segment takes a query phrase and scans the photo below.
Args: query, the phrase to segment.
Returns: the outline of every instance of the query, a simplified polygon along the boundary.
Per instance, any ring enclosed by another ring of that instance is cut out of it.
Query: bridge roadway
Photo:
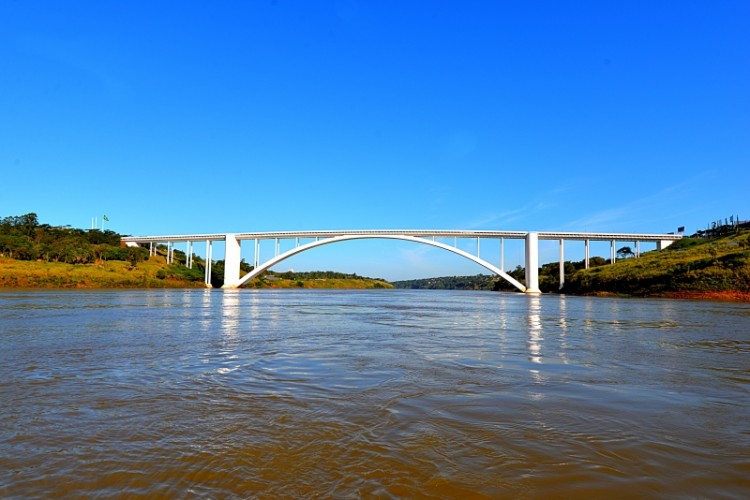
[[[237,288],[274,265],[296,254],[325,244],[358,239],[396,239],[430,245],[458,254],[479,264],[508,281],[522,292],[534,294],[540,293],[538,286],[538,240],[559,240],[560,258],[560,287],[564,282],[564,240],[585,241],[585,267],[589,266],[589,241],[611,241],[611,262],[616,261],[615,242],[634,242],[636,258],[640,253],[640,242],[656,242],[657,249],[663,249],[683,236],[679,234],[565,232],[509,231],[481,230],[307,230],[303,231],[285,231],[145,236],[123,237],[121,241],[130,246],[149,244],[151,253],[155,252],[155,244],[167,243],[167,261],[172,262],[174,258],[174,242],[186,242],[187,265],[192,268],[193,242],[206,241],[206,259],[205,284],[210,287],[211,263],[213,259],[212,242],[225,241],[225,255],[224,288]],[[521,284],[504,271],[504,239],[525,239],[525,265],[526,269],[525,284]],[[499,268],[480,257],[480,243],[481,239],[499,239],[501,247]],[[240,242],[244,240],[254,240],[254,270],[240,278]],[[264,262],[260,261],[260,243],[264,240],[276,240],[274,257]],[[456,241],[460,239],[477,239],[476,255],[459,249]],[[295,239],[295,248],[280,253],[280,240]],[[454,238],[453,247],[436,239],[438,239]],[[300,243],[305,239],[313,239],[307,243]]]

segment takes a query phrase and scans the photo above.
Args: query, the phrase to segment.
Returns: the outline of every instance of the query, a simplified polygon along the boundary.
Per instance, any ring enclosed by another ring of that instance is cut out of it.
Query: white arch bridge
[[[174,262],[174,243],[186,243],[187,266],[192,268],[193,243],[206,241],[205,284],[210,287],[213,242],[222,240],[225,244],[224,288],[237,288],[282,261],[299,253],[324,245],[360,239],[391,239],[407,241],[433,246],[452,252],[473,261],[506,280],[519,290],[526,293],[538,294],[539,240],[558,240],[560,260],[560,287],[564,282],[564,241],[569,240],[583,241],[585,245],[585,267],[589,267],[590,241],[611,241],[611,262],[615,261],[615,242],[633,242],[635,246],[635,256],[640,256],[640,242],[655,242],[657,249],[662,249],[683,237],[678,234],[594,233],[559,232],[497,231],[453,230],[345,230],[339,231],[325,230],[321,231],[297,231],[230,233],[123,237],[122,241],[129,246],[149,245],[152,255],[157,244],[167,244],[167,262]],[[506,239],[525,240],[525,285],[519,282],[504,271],[504,243]],[[240,278],[241,241],[252,241],[254,245],[254,270]],[[495,239],[500,241],[499,267],[480,257],[481,240]],[[276,242],[274,256],[262,262],[260,253],[261,243],[264,239]],[[457,239],[476,239],[476,254],[458,248]],[[280,243],[284,240],[294,240],[294,247],[282,252]],[[444,242],[453,239],[453,245]]]

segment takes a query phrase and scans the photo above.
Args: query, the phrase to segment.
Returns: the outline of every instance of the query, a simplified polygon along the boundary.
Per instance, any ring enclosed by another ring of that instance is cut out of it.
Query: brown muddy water
[[[747,498],[750,494],[750,305],[713,302],[520,295],[483,292],[278,290],[32,291],[0,291],[0,496],[5,498],[56,497],[360,498],[673,497]]]

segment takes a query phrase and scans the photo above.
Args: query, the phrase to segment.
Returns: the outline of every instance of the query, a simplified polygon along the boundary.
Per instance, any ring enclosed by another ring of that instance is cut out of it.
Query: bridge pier
[[[525,274],[526,288],[525,293],[530,294],[542,294],[539,288],[538,273],[539,269],[538,248],[538,233],[534,232],[529,232],[526,236],[526,253],[525,251],[526,260],[525,265],[526,269]]]
[[[212,287],[211,283],[212,261],[212,255],[213,251],[212,246],[212,240],[206,240],[206,250],[204,283],[208,288]]]
[[[559,242],[559,290],[562,290],[564,286],[565,280],[564,253],[564,239],[560,239]]]
[[[224,283],[222,288],[239,288],[240,274],[241,250],[240,242],[232,232],[225,235],[225,251],[224,274]]]
[[[589,269],[590,267],[590,241],[589,239],[585,239],[585,269]]]

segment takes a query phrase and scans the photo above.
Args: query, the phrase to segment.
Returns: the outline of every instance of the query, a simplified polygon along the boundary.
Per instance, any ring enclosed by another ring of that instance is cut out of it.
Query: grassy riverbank
[[[59,262],[26,261],[0,257],[0,287],[9,288],[163,288],[205,287],[204,282],[181,279],[170,276],[173,267],[166,264],[163,257],[156,256],[133,266],[130,262],[118,261],[102,261],[91,264],[70,264]]]
[[[702,298],[750,301],[750,231],[743,231],[715,239],[697,238],[686,238],[661,251],[647,252],[640,257],[620,260],[615,263],[577,272],[567,279],[563,292],[576,294],[597,295],[609,294],[635,296],[659,296],[683,298]]]
[[[102,261],[91,264],[70,264],[54,262],[26,261],[0,257],[0,288],[201,288],[205,286],[202,280],[202,270],[190,270],[179,264],[167,265],[163,256],[157,255],[135,265],[122,261]],[[248,283],[245,287],[266,288],[296,288],[359,289],[392,288],[391,284],[384,280],[346,275],[334,277],[319,277],[314,273],[298,273],[293,277],[287,277],[282,274],[268,273]]]

